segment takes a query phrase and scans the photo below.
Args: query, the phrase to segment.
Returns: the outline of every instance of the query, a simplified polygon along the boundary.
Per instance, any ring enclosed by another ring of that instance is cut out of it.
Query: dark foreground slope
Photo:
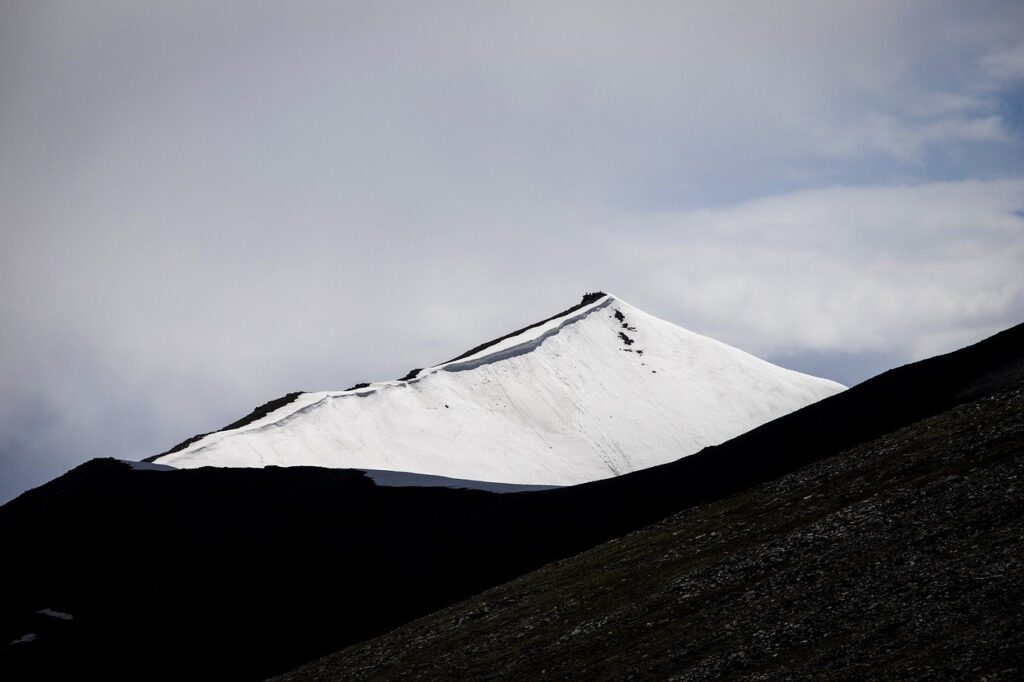
[[[724,444],[664,466],[610,480],[554,491],[505,495],[460,490],[379,488],[359,472],[305,468],[245,470],[136,471],[114,460],[95,460],[0,507],[0,583],[8,590],[0,607],[0,679],[51,679],[58,676],[146,679],[167,678],[257,679],[387,631],[410,620],[685,509],[724,498],[960,405],[1020,386],[1024,365],[1024,327],[1019,326],[967,349],[895,370]],[[47,608],[75,616],[71,621],[38,613]]]
[[[675,514],[659,523],[541,569],[380,637],[310,664],[278,679],[282,682],[378,679],[415,680],[474,679],[811,679],[1020,679],[1024,671],[1024,390],[1016,389],[962,405],[727,499]]]

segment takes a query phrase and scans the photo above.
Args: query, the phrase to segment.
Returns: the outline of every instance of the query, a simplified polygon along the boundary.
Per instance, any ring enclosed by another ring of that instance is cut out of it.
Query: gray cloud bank
[[[296,388],[312,390],[399,376],[559,309],[590,288],[610,290],[655,314],[778,362],[850,383],[900,363],[957,347],[1024,319],[1024,159],[1020,128],[1024,115],[1024,14],[1019,3],[864,2],[696,3],[68,3],[5,3],[0,12],[0,501],[93,456],[141,457],[236,418],[254,405]]]

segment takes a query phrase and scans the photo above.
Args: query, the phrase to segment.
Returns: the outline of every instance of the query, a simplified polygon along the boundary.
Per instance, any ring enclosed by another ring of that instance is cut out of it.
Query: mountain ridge
[[[270,400],[258,406],[245,416],[221,428],[189,437],[169,449],[141,460],[145,462],[152,462],[165,455],[172,454],[211,434],[230,430],[245,426],[292,402],[305,391],[293,391],[279,398]],[[446,364],[458,361],[480,352],[501,342],[558,318],[563,317],[606,296],[605,292],[598,291],[585,293],[580,302],[569,308],[549,317],[479,345],[441,364]],[[407,382],[417,378],[425,368],[414,368],[396,381]],[[358,390],[371,386],[370,382],[360,382],[344,391]]]
[[[591,292],[572,308],[476,347],[448,361],[408,374],[408,378],[357,385],[348,390],[302,393],[234,429],[225,429],[192,439],[174,451],[149,460],[178,467],[223,466],[307,465],[388,470],[512,484],[570,485],[633,471],[691,454],[844,388],[837,383],[777,367],[735,348],[644,313],[612,294]]]

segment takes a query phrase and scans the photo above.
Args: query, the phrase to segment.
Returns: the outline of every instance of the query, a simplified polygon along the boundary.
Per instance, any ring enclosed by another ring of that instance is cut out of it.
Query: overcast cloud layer
[[[358,381],[396,377],[573,304],[585,290],[610,290],[653,314],[794,368],[853,383],[898,364],[950,350],[1024,320],[1024,5],[1018,2],[858,2],[643,3],[539,3],[67,2],[0,3],[0,502],[93,456],[140,458],[229,421],[287,390],[342,388]]]

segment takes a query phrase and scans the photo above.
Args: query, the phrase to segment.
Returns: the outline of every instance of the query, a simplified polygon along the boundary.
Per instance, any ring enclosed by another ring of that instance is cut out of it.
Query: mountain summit
[[[513,484],[568,485],[619,475],[675,460],[730,438],[844,389],[840,384],[775,366],[737,349],[649,315],[614,296],[596,292],[563,313],[480,346],[448,362],[413,372],[400,380],[360,384],[348,390],[290,394],[221,431],[195,438],[150,461],[179,468],[216,467],[312,466],[396,471]]]

